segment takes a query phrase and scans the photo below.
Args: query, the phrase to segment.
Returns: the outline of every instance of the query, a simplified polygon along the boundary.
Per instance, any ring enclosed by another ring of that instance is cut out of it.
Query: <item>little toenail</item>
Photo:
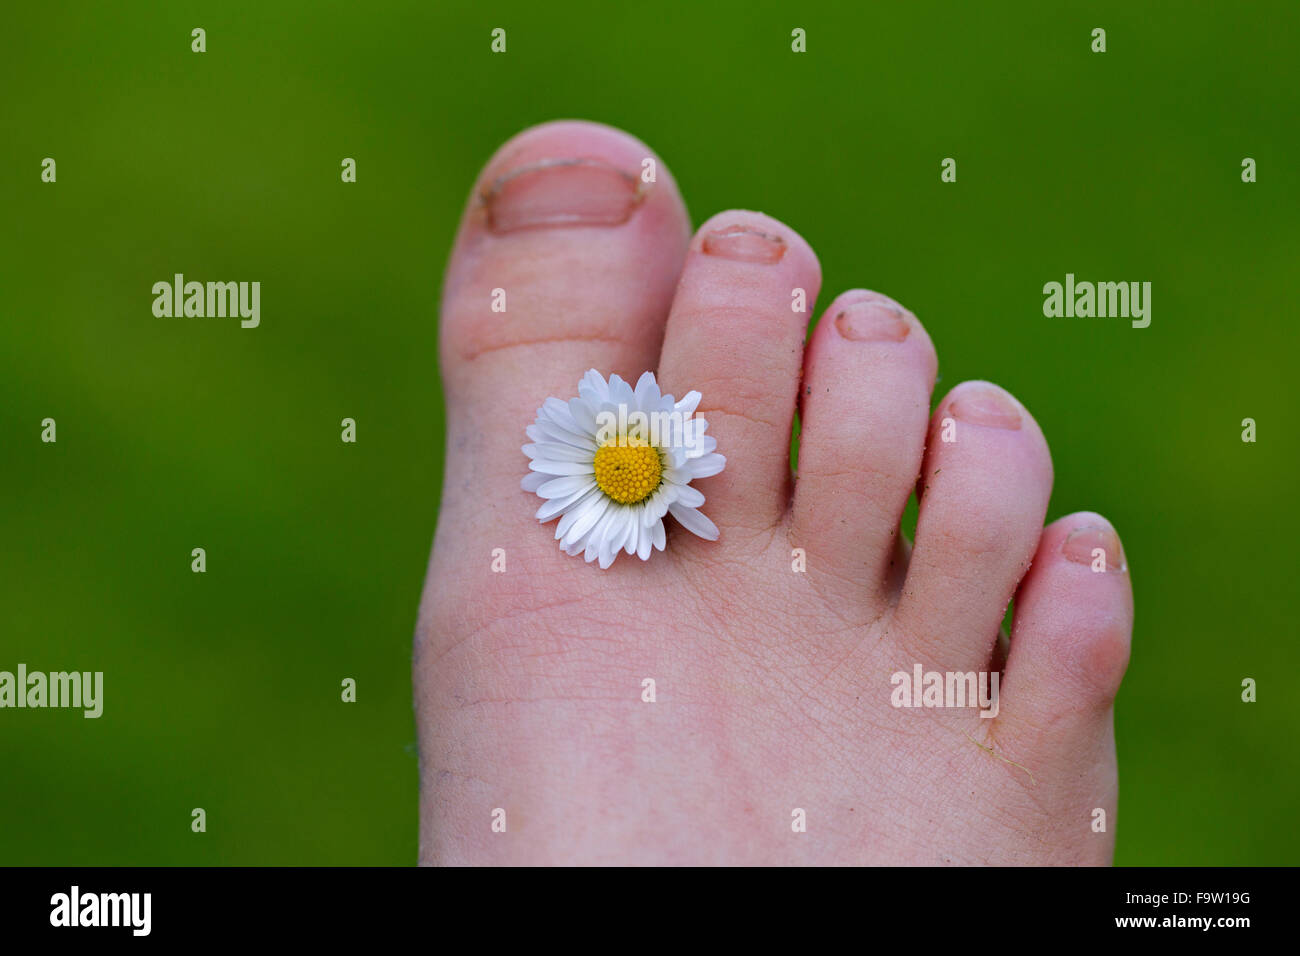
[[[1124,573],[1127,569],[1126,559],[1116,533],[1110,528],[1091,526],[1078,529],[1069,534],[1062,545],[1062,552],[1069,561],[1091,566],[1092,570],[1097,573],[1108,572]]]
[[[868,300],[847,305],[835,318],[835,325],[841,336],[849,340],[879,342],[900,342],[907,337],[910,327],[900,306],[887,300]]]
[[[518,168],[494,180],[481,196],[487,211],[488,228],[495,233],[505,233],[520,229],[542,227],[617,225],[627,221],[644,197],[638,177],[603,161],[592,159],[544,160]]]
[[[786,245],[783,239],[747,226],[737,225],[707,233],[704,238],[702,249],[705,254],[741,261],[769,264],[779,262],[785,253]]]
[[[1013,399],[1001,390],[989,387],[987,388],[963,390],[962,394],[951,403],[949,410],[954,417],[967,423],[1013,430],[1019,430],[1022,421],[1020,411]]]

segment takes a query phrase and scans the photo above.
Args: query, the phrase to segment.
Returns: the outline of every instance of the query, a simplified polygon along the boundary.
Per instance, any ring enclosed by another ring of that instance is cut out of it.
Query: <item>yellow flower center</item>
[[[596,452],[594,458],[594,474],[599,488],[612,499],[623,504],[636,504],[646,499],[659,487],[662,474],[662,461],[658,450],[640,439],[626,436],[622,445],[611,441],[601,446]]]

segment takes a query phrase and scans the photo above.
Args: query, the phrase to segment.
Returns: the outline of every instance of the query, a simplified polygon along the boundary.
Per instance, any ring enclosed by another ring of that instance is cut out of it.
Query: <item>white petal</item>
[[[677,487],[689,484],[695,476],[688,462],[679,467],[669,467],[663,470],[662,475],[665,484],[671,485]]]
[[[690,471],[693,478],[698,479],[710,477],[719,473],[725,468],[726,458],[722,455],[715,453],[711,453],[700,458],[691,460],[686,466]]]
[[[592,408],[599,428],[603,423],[612,429],[619,420],[619,405],[611,399],[607,399],[598,403],[593,403]],[[629,415],[633,409],[629,408],[624,411],[624,420]]]
[[[569,404],[569,409],[572,414],[580,432],[586,434],[593,435],[597,434],[597,424],[594,411],[591,404],[581,397],[570,399]]]
[[[562,427],[554,422],[539,422],[526,428],[526,435],[535,442],[547,442],[587,449],[594,453],[597,445],[593,437],[580,434]]]
[[[544,403],[543,407],[539,409],[537,418],[540,423],[552,422],[562,428],[580,433],[581,431],[570,410],[567,402],[554,397],[548,397]]]
[[[610,400],[617,406],[624,406],[629,414],[638,408],[633,389],[627,382],[617,375],[610,375]]]
[[[590,562],[599,557],[601,543],[606,526],[610,518],[611,511],[607,509],[600,519],[588,532],[584,537],[585,543],[583,552],[585,561]]]
[[[661,400],[661,394],[653,372],[646,371],[639,378],[636,384],[635,393],[638,405],[643,410],[657,408]]]
[[[707,422],[701,418],[691,418],[685,422],[677,445],[690,456],[691,452],[696,448],[707,427]]]
[[[677,504],[687,507],[693,508],[697,508],[704,504],[705,500],[705,496],[693,487],[683,485],[677,488]]]
[[[626,537],[631,520],[630,509],[621,507],[613,509],[607,521],[607,526],[599,546],[599,555],[600,565],[602,569],[608,568],[615,558],[620,550]]]
[[[589,369],[584,375],[579,385],[579,393],[583,395],[584,389],[591,391],[599,401],[607,400],[609,396],[609,388],[603,376],[595,369]]]
[[[643,503],[642,524],[647,527],[660,518],[667,511],[667,505],[663,503],[662,490],[657,490],[652,496]]]
[[[685,416],[693,414],[700,402],[702,397],[700,392],[693,390],[686,394],[683,398],[675,403],[675,410],[680,412]]]
[[[619,509],[619,522],[617,535],[610,541],[615,552],[624,549],[630,537],[634,535],[638,526],[638,509],[634,506],[623,505]]]
[[[539,442],[522,446],[523,451],[529,458],[553,461],[594,461],[594,451],[556,442]]]
[[[713,452],[717,447],[717,440],[711,436],[701,435],[693,448],[686,449],[686,459],[693,459],[698,458]]]
[[[643,561],[648,560],[653,546],[653,526],[643,526],[639,532],[640,536],[636,551],[637,556]],[[662,528],[662,521],[656,521],[655,524]]]
[[[661,520],[652,525],[650,529],[652,533],[654,548],[660,551],[664,551],[666,544],[666,532],[662,520]]]
[[[618,514],[618,507],[612,503],[600,520],[587,535],[584,553],[584,560],[590,561],[602,558],[604,551],[608,549],[607,538],[613,530],[612,526],[616,523]],[[601,568],[608,567],[608,563],[604,563]]]
[[[602,494],[595,497],[593,504],[588,505],[584,511],[568,532],[568,539],[573,542],[582,537],[595,526],[598,521],[602,518],[611,504],[611,499]]]
[[[596,487],[594,483],[577,491],[562,497],[551,498],[542,504],[537,511],[535,516],[542,523],[548,522],[558,515],[566,513],[586,496],[591,493]]]
[[[594,466],[592,462],[558,462],[546,460],[532,460],[528,466],[531,470],[557,476],[574,475],[594,475]]]
[[[599,507],[603,501],[609,500],[600,491],[593,491],[588,493],[566,511],[557,526],[555,536],[557,540],[569,541],[568,532],[572,527],[588,510]]]
[[[708,518],[696,509],[675,504],[669,507],[670,514],[689,531],[706,540],[717,540],[719,532],[715,524]]]
[[[577,476],[567,476],[549,479],[537,489],[537,493],[543,498],[555,498],[568,496],[579,490],[585,490],[596,486],[589,476],[579,475]]]
[[[548,475],[537,472],[530,471],[521,481],[521,489],[527,492],[537,492],[541,486],[550,480]]]

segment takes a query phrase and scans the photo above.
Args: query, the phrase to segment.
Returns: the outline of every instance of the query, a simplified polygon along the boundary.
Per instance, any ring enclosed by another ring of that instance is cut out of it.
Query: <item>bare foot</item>
[[[805,347],[808,313],[793,310],[801,288],[811,309],[821,281],[815,253],[790,227],[756,212],[724,211],[692,233],[671,173],[643,143],[603,126],[565,121],[532,129],[511,140],[490,162],[472,196],[446,273],[440,351],[448,424],[445,488],[414,648],[420,756],[422,863],[836,864],[877,863],[1106,864],[1112,859],[1117,787],[1111,706],[1127,664],[1132,615],[1129,575],[1116,533],[1098,514],[1072,514],[1043,527],[1053,477],[1047,445],[1035,421],[1015,398],[988,382],[959,384],[928,414],[937,361],[928,335],[914,315],[880,294],[855,289],[834,299]],[[644,561],[624,553],[606,570],[563,552],[520,481],[528,472],[524,431],[547,396],[569,400],[590,368],[632,381],[651,369],[666,393],[702,392],[699,408],[728,463],[722,473],[693,482],[721,536],[705,541],[667,517],[667,548]],[[925,674],[1001,673],[996,706],[909,706],[916,668]],[[919,478],[920,512],[914,552],[899,532],[900,516]],[[796,406],[803,417],[797,480],[790,475],[789,442]],[[999,653],[999,627],[1011,597],[1017,601],[1008,657]]]

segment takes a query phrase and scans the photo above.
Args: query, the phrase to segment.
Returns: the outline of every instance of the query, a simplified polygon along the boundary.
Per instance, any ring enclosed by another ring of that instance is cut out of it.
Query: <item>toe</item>
[[[768,533],[781,519],[788,503],[790,439],[808,318],[820,286],[820,267],[810,246],[788,227],[760,213],[733,211],[714,216],[693,238],[669,317],[660,365],[663,389],[680,396],[693,389],[703,394],[697,413],[706,420],[728,464],[724,473],[699,483],[709,502],[706,511],[723,530]]]
[[[953,389],[934,412],[921,478],[916,539],[902,594],[894,619],[899,640],[926,661],[932,661],[954,670],[978,669],[988,662],[1007,607],[1038,543],[1053,481],[1049,450],[1038,426],[1022,405],[1004,390],[985,382],[966,382]]]
[[[1133,608],[1127,560],[1116,532],[1107,520],[1093,512],[1071,514],[1045,528],[1030,571],[1017,593],[1011,643],[1002,698],[1003,724],[1027,732],[1036,732],[1065,722],[1085,728],[1101,727],[1128,665]]]
[[[806,550],[808,572],[823,580],[839,599],[854,601],[885,587],[895,552],[901,516],[922,464],[930,397],[936,373],[936,356],[928,335],[914,316],[887,296],[860,290],[843,294],[832,303],[815,330],[805,356],[801,403],[801,425],[798,470],[791,524],[791,543]]]
[[[570,397],[587,368],[632,380],[655,364],[668,309],[689,238],[688,216],[669,171],[643,143],[613,128],[585,122],[555,122],[529,129],[506,143],[487,165],[473,191],[456,240],[444,282],[440,350],[448,403],[491,402],[496,414],[507,395],[526,420],[546,396]]]
[[[1111,524],[1095,513],[1079,513],[1057,520],[1044,531],[1031,568],[1017,593],[1010,650],[993,732],[998,746],[1043,782],[1057,781],[1057,787],[1044,791],[1044,799],[1059,800],[1058,818],[1064,825],[1063,834],[1081,862],[1108,862],[1113,851],[1118,795],[1112,704],[1128,663],[1133,616],[1133,604],[1126,556]]]

